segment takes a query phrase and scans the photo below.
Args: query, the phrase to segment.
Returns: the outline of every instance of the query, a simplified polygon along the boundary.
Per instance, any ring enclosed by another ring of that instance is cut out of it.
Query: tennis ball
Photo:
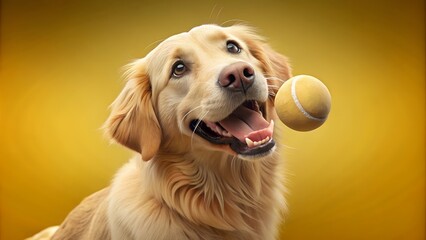
[[[289,79],[281,86],[276,95],[275,100],[275,108],[278,116],[285,125],[294,130],[301,131],[308,131],[316,129],[324,123],[330,111],[331,105],[331,96],[326,86],[319,80],[313,76],[305,75],[298,75]]]

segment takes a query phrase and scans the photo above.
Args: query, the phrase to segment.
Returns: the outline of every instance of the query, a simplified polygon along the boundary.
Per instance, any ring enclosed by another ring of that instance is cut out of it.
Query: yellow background
[[[311,0],[295,1],[185,1],[91,1],[41,0],[37,1],[3,0],[1,7],[0,153],[1,165],[1,194],[0,237],[5,240],[24,238],[47,226],[59,224],[70,210],[84,197],[108,184],[114,173],[132,153],[119,146],[109,144],[99,129],[108,114],[107,106],[111,103],[122,87],[120,68],[131,60],[145,55],[157,41],[200,24],[244,20],[257,27],[275,49],[290,57],[295,74],[312,74],[323,80],[329,88],[333,97],[332,111],[325,125],[313,132],[301,133],[286,129],[284,141],[288,175],[288,201],[290,210],[282,227],[282,239],[302,240],[307,239],[400,239],[425,240],[425,42],[424,1],[369,0],[353,1],[319,1]]]

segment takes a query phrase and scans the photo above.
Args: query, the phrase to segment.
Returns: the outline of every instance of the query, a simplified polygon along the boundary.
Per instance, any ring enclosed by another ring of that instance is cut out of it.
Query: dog
[[[278,226],[286,209],[283,161],[278,155],[277,130],[273,120],[277,119],[274,107],[274,96],[284,81],[291,77],[291,70],[286,57],[276,52],[250,27],[243,25],[224,27],[216,25],[202,25],[183,33],[172,36],[162,42],[145,57],[130,64],[125,74],[125,87],[111,106],[111,113],[104,126],[105,131],[113,140],[138,154],[119,170],[110,186],[84,199],[66,218],[51,238],[55,240],[74,239],[179,239],[275,239],[278,234]]]

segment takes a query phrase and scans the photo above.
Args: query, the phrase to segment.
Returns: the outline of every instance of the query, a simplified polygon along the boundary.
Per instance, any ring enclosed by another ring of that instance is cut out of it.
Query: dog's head
[[[112,105],[112,112],[105,125],[108,133],[118,142],[142,154],[143,160],[149,160],[159,151],[182,153],[193,151],[220,151],[239,156],[244,159],[251,159],[266,156],[274,150],[275,143],[273,137],[275,112],[273,108],[274,97],[281,84],[290,77],[290,70],[286,58],[272,50],[251,28],[244,26],[221,27],[214,25],[203,25],[184,33],[172,36],[161,43],[144,58],[136,61],[130,65],[126,74],[127,81],[123,90]]]

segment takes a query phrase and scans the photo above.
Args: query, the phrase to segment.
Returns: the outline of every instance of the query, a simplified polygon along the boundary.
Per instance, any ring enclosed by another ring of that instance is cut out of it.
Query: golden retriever
[[[52,238],[57,240],[70,239],[119,239],[260,239],[264,240],[277,238],[282,212],[285,207],[282,161],[278,156],[274,139],[274,121],[276,117],[273,101],[278,88],[291,74],[286,58],[272,50],[250,27],[239,25],[224,27],[213,25],[203,25],[186,32],[172,36],[161,43],[145,57],[130,64],[126,74],[126,83],[123,90],[112,104],[111,113],[104,126],[108,134],[117,142],[139,153],[136,157],[119,170],[110,186],[88,197],[69,214]]]

